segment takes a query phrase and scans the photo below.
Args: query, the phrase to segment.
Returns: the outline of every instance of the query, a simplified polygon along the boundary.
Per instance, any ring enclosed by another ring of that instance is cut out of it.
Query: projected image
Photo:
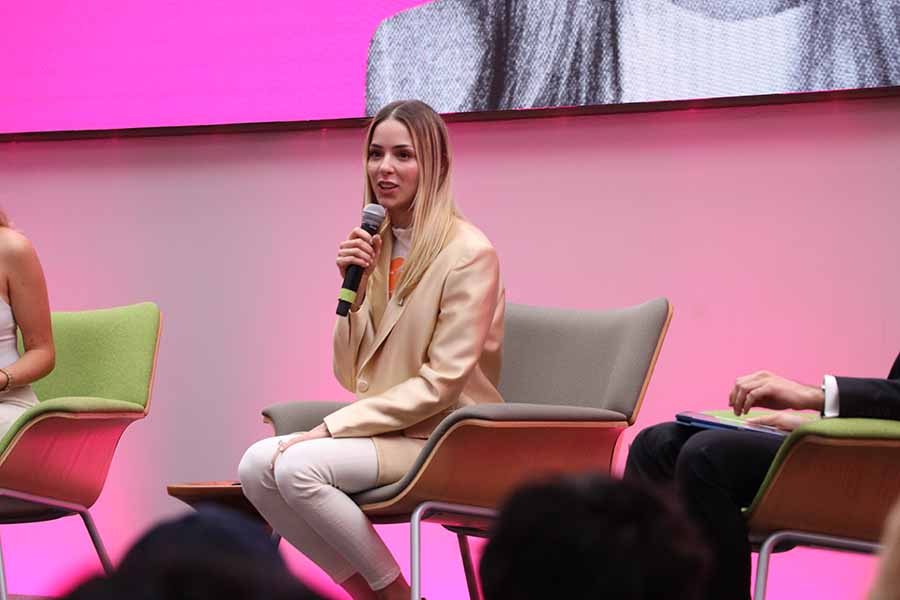
[[[369,49],[366,88],[366,113],[372,115],[380,106],[399,98],[421,98],[441,112],[456,112],[640,102],[860,88],[900,85],[900,0],[438,0],[397,13],[381,22],[374,35]]]

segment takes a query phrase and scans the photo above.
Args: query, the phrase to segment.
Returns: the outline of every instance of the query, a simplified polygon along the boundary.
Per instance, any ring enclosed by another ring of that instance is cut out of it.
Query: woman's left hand
[[[301,442],[315,439],[332,437],[325,423],[322,423],[309,431],[303,432],[288,440],[283,440],[278,443],[278,447],[272,459],[271,464],[273,469],[277,459],[286,449],[295,444]]]

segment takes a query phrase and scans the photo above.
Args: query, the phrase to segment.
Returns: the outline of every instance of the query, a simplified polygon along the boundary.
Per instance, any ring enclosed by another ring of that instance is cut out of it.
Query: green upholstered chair
[[[467,537],[485,537],[500,502],[521,483],[542,475],[596,470],[610,472],[621,435],[636,420],[672,315],[670,303],[662,297],[640,305],[617,310],[577,311],[507,304],[500,389],[506,403],[469,406],[450,413],[432,434],[410,471],[400,481],[355,495],[354,499],[375,524],[406,522],[411,523],[411,598],[420,598],[420,526],[423,521],[438,522],[457,534],[471,599],[479,598]],[[330,402],[298,402],[273,405],[263,411],[264,419],[272,424],[277,435],[310,429],[343,404]]]
[[[130,306],[85,312],[56,312],[51,316],[56,350],[56,367],[48,376],[33,384],[39,403],[22,414],[0,440],[0,524],[44,521],[77,514],[82,518],[105,570],[109,573],[111,565],[89,511],[101,492],[118,442],[125,428],[148,414],[162,317],[156,304],[144,303]],[[5,578],[0,554],[0,597],[6,598]]]
[[[752,503],[744,509],[752,543],[759,551],[754,592],[754,600],[764,600],[770,559],[773,552],[787,550],[797,546],[842,550],[870,554],[878,551],[882,527],[893,502],[900,494],[900,422],[875,419],[811,418],[809,423],[798,428],[786,437]],[[729,411],[708,411],[715,414],[730,414]]]

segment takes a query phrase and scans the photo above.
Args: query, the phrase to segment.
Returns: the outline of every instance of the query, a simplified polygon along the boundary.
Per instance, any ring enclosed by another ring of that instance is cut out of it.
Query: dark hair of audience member
[[[709,552],[693,524],[674,502],[640,483],[615,480],[597,475],[575,478],[559,478],[525,486],[513,494],[504,504],[480,563],[480,572],[485,600],[521,600],[563,598],[568,600],[608,598],[619,600],[697,600],[704,588],[710,562]]]
[[[220,508],[205,507],[198,512],[155,526],[132,547],[111,576],[93,578],[83,583],[67,596],[67,600],[107,600],[127,598],[131,600],[220,600],[316,600],[321,599],[291,574],[275,546],[261,525],[238,513]]]

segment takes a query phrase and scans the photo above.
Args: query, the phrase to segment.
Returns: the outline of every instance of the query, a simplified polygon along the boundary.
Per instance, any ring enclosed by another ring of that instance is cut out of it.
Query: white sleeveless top
[[[17,361],[20,357],[17,346],[17,326],[10,306],[0,298],[0,368],[5,368]],[[0,392],[0,403],[7,405],[11,404],[25,409],[36,404],[38,400],[30,385],[8,389],[4,392]],[[4,380],[0,374],[0,381]],[[4,416],[0,414],[0,421]]]

